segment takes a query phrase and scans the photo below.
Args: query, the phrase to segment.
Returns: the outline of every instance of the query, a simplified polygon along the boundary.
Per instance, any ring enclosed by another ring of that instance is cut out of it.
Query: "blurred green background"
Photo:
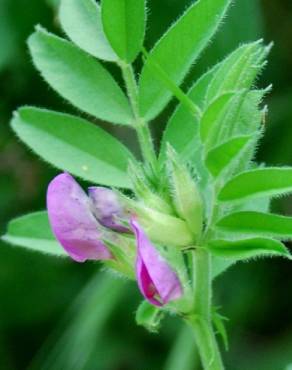
[[[0,370],[40,369],[64,370],[200,370],[191,332],[174,319],[164,321],[161,330],[161,335],[149,334],[142,328],[135,327],[134,312],[141,298],[135,285],[100,272],[99,264],[89,263],[84,265],[29,253],[21,249],[8,246],[0,241]],[[46,185],[57,172],[33,155],[10,131],[9,122],[12,111],[21,105],[28,104],[71,112],[73,108],[60,99],[41,79],[33,67],[26,46],[26,40],[37,22],[58,33],[57,0],[0,0],[0,233],[4,232],[9,219],[22,214],[45,208]],[[227,325],[231,346],[230,351],[224,354],[227,370],[292,370],[292,268],[288,262],[278,259],[255,261],[234,267],[215,281],[216,303],[229,319]],[[292,0],[237,0],[215,40],[192,70],[190,80],[194,78],[242,42],[262,38],[267,42],[274,41],[275,45],[270,56],[269,64],[258,82],[263,88],[272,82],[273,90],[266,102],[269,107],[266,135],[258,151],[258,160],[277,165],[292,165]],[[148,0],[149,18],[146,44],[148,49],[190,2],[186,0]],[[172,106],[151,125],[158,140],[166,120],[171,111]],[[292,199],[284,198],[274,203],[275,210],[292,215]],[[135,147],[133,138],[124,133],[114,132]]]

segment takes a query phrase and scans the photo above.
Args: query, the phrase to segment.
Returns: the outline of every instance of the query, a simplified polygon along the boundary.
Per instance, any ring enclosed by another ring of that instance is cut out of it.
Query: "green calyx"
[[[186,222],[191,232],[197,241],[200,236],[203,228],[203,205],[201,196],[197,186],[188,169],[184,163],[179,158],[177,154],[171,146],[168,146],[167,152],[168,160],[168,169],[171,194],[175,209],[180,218]]]

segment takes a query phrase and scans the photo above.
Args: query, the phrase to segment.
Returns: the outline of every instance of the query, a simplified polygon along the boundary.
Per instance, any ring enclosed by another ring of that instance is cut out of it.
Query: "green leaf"
[[[13,129],[20,138],[39,155],[47,161],[58,168],[69,172],[91,182],[105,185],[129,188],[130,184],[127,174],[128,161],[134,158],[124,145],[105,131],[83,119],[73,116],[52,111],[29,107],[20,108],[15,114],[11,123]]]
[[[184,158],[188,159],[193,157],[194,148],[199,147],[198,126],[198,120],[184,104],[179,104],[169,121],[163,136],[160,155],[160,162],[163,163],[166,157],[166,144],[170,143],[173,148]],[[268,92],[270,88],[263,90],[254,90],[249,92],[243,91],[237,94],[230,100],[229,104],[231,109],[228,110],[228,115],[221,117],[222,123],[220,130],[222,140],[223,135],[221,132],[223,127],[234,125],[234,128],[228,127],[228,130],[232,132],[236,136],[246,135],[254,132],[260,128],[260,124],[262,120],[262,114],[258,107],[264,96]],[[218,84],[218,92],[223,93],[220,88],[222,80],[222,75],[226,76],[232,66],[240,56],[245,54],[250,47],[250,43],[241,47],[221,62],[216,65],[201,77],[188,92],[188,97],[204,112],[206,105],[211,103],[207,101],[207,94],[210,83],[214,84],[215,77]],[[250,85],[239,80],[237,85],[234,81],[234,89],[242,90]],[[223,74],[218,74],[219,69]],[[260,44],[256,46],[262,49]],[[228,118],[229,123],[225,120]],[[251,69],[247,69],[247,73]],[[254,151],[248,156],[250,157]],[[232,86],[231,79],[230,86]]]
[[[268,197],[262,197],[264,198],[260,198],[248,200],[243,203],[239,203],[232,207],[234,211],[238,212],[241,211],[251,211],[268,213],[270,211],[270,207],[271,199]]]
[[[108,61],[115,61],[118,59],[108,42],[104,34],[101,18],[101,13],[99,5],[93,0],[62,0],[60,8],[60,20],[62,27],[69,38],[82,49],[96,57]]]
[[[158,64],[175,84],[180,84],[189,70],[194,61],[197,59],[201,52],[207,45],[219,26],[231,2],[230,0],[199,0],[190,6],[180,19],[169,29],[153,48],[142,70],[139,86],[140,103],[139,101],[141,115],[147,120],[153,119],[165,106],[171,97],[171,94],[168,89],[159,79],[153,77],[152,71],[149,67],[150,63]]]
[[[197,120],[189,109],[186,108],[184,104],[179,104],[169,121],[163,136],[160,157],[162,163],[165,159],[166,155],[166,144],[170,143],[173,148],[179,153],[187,153],[182,156],[188,157],[193,148],[198,145],[197,126]],[[220,69],[224,76],[225,76],[242,52],[242,55],[250,45],[244,45],[204,74],[198,79],[188,93],[188,97],[204,111],[207,100],[207,95],[210,83],[214,84],[215,76],[217,83],[222,82],[222,76],[218,72]],[[248,93],[243,103],[243,106],[240,111],[240,115],[238,125],[242,130],[237,129],[239,135],[250,133],[251,126],[253,131],[259,127],[261,113],[257,108],[266,91],[256,90]],[[238,89],[246,88],[247,84],[235,85],[235,90],[238,85]],[[222,92],[218,85],[217,87],[219,92]]]
[[[161,145],[160,156],[159,160],[162,165],[166,159],[166,154],[167,144],[170,144],[182,158],[188,158],[197,146],[199,139],[198,133],[199,123],[198,117],[197,117],[183,104],[179,104],[177,108],[169,120],[163,135]],[[204,74],[196,81],[187,94],[190,100],[197,104],[198,107],[202,109],[204,105],[205,95],[209,84],[217,67],[216,66]]]
[[[160,327],[160,324],[162,319],[164,315],[163,311],[158,307],[152,305],[146,301],[143,301],[139,306],[136,313],[136,321],[137,325],[145,327],[147,330],[153,333],[157,333]]]
[[[234,94],[234,95],[227,104],[225,108],[224,113],[220,118],[215,126],[215,129],[212,136],[212,142],[213,146],[221,144],[228,140],[234,136],[236,136],[237,128],[239,121],[241,109],[248,93],[248,90],[242,90]]]
[[[225,258],[213,256],[212,259],[212,280],[216,278],[228,269],[237,262],[236,259],[226,258],[228,259]]]
[[[266,198],[253,199],[246,202],[245,203],[236,205],[237,206],[232,208],[237,210],[240,211],[246,211],[265,212],[269,212],[270,203],[270,199],[268,197]],[[213,256],[212,261],[212,279],[214,279],[218,276],[220,275],[236,263],[237,261],[236,259],[226,258],[217,257]]]
[[[201,111],[199,107],[187,96],[182,89],[171,80],[167,74],[160,65],[155,62],[156,61],[151,60],[148,64],[147,63],[149,70],[150,68],[153,74],[153,77],[157,77],[171,93],[174,97],[176,97],[179,102],[187,107],[188,110],[195,116],[199,116],[201,115]],[[147,57],[148,59],[148,53],[144,50],[143,49],[143,53],[146,59]]]
[[[263,213],[259,212],[236,212],[228,215],[217,222],[216,226],[222,230],[229,232],[241,233],[248,234],[260,235],[278,238],[283,239],[292,239],[292,217],[288,217],[274,214]]]
[[[31,35],[28,42],[33,61],[37,68],[41,73],[44,78],[59,94],[81,110],[98,118],[117,123],[130,125],[132,120],[132,115],[128,100],[120,88],[112,77],[102,65],[95,59],[68,41],[49,33],[38,27],[35,33]]]
[[[134,60],[141,49],[144,41],[146,17],[145,0],[102,0],[101,4],[102,6],[102,20],[105,33],[112,47],[118,56],[124,61],[130,63]]]
[[[204,113],[201,119],[200,128],[200,135],[203,143],[209,147],[214,141],[216,137],[216,133],[218,132],[218,127],[222,122],[222,118],[225,111],[234,96],[234,93],[227,93],[220,96],[215,100],[209,106]]]
[[[207,96],[207,101],[211,101],[225,92],[237,90],[249,89],[257,75],[263,67],[263,63],[269,52],[271,46],[265,47],[262,44],[262,40],[247,44],[241,46],[233,52],[222,62],[209,86]]]
[[[241,135],[252,134],[260,129],[263,121],[263,113],[259,106],[263,99],[266,94],[270,91],[270,86],[266,89],[256,90],[252,90],[247,93],[241,106],[236,126],[234,128],[234,134]]]
[[[27,248],[31,250],[57,256],[67,256],[67,255],[61,246],[55,239],[50,227],[47,212],[37,212],[28,215],[22,216],[13,220],[9,223],[7,233],[1,238],[5,241],[10,244]]]
[[[251,239],[233,240],[216,240],[209,242],[207,247],[213,255],[220,257],[229,258],[236,258],[237,260],[244,259],[252,258],[262,256],[278,256],[289,257],[290,255],[288,251],[284,245],[280,242],[272,239],[264,238],[249,238]]]
[[[251,135],[252,138],[242,151],[235,165],[233,170],[234,174],[242,172],[249,169],[252,160],[255,154],[258,145],[256,144],[263,134],[263,130],[262,126],[264,118],[264,114],[262,110],[259,109],[259,105],[261,102],[265,94],[269,91],[270,87],[266,89],[262,90],[254,90],[250,91],[245,94],[242,103],[236,98],[235,105],[239,103],[240,107],[239,111],[234,120],[237,123],[230,126],[233,126],[231,133],[232,136],[245,135]]]
[[[260,168],[244,172],[231,179],[221,190],[218,196],[218,199],[223,202],[231,201],[235,201],[260,197],[267,196],[271,197],[286,194],[292,192],[292,168],[280,168],[272,167],[270,168]]]
[[[219,176],[224,169],[234,162],[239,154],[243,149],[251,138],[251,136],[239,136],[235,137],[216,147],[209,152],[208,153],[205,161],[208,168],[213,176],[215,177]]]

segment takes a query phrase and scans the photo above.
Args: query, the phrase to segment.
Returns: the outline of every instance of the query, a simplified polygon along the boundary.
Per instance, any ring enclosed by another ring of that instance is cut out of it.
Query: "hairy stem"
[[[157,174],[157,160],[153,143],[150,131],[148,125],[139,114],[138,97],[138,91],[137,84],[132,66],[129,64],[121,63],[120,65],[125,83],[126,84],[127,92],[129,98],[135,121],[134,122],[134,127],[136,131],[144,161],[149,164],[154,174]]]
[[[224,370],[224,368],[214,332],[212,324],[211,309],[212,286],[210,270],[211,272],[211,257],[208,251],[202,248],[197,248],[193,256],[193,274],[194,296],[194,302],[193,313],[189,316],[187,321],[191,326],[193,328],[201,360],[205,370]]]

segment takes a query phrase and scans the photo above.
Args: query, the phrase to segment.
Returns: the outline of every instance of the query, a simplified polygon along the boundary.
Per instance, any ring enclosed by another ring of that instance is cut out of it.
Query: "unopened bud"
[[[201,196],[195,182],[186,166],[180,160],[177,154],[172,147],[168,146],[168,165],[173,202],[178,215],[184,220],[185,220],[190,230],[195,237],[199,237],[202,231],[203,221],[203,206]]]
[[[188,227],[186,222],[174,216],[165,214],[145,206],[144,204],[125,198],[124,198],[127,208],[136,216],[138,221],[141,225],[151,240],[156,243],[163,245],[179,247],[185,247],[193,244],[193,236]]]
[[[163,198],[152,190],[145,177],[142,171],[138,168],[136,164],[130,163],[129,168],[129,173],[133,184],[133,188],[137,198],[141,199],[146,206],[150,208],[154,209],[160,212],[168,214],[174,214],[174,211],[171,205],[166,202]]]

